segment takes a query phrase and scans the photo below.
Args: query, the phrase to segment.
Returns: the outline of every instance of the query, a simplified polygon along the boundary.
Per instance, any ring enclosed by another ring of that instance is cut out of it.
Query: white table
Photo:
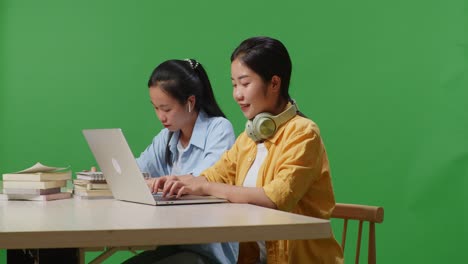
[[[103,200],[89,200],[68,199],[44,202],[36,201],[0,201],[0,248],[5,249],[36,248],[74,248],[164,245],[236,241],[312,239],[325,238],[331,237],[331,227],[329,221],[280,211],[247,204],[216,204],[161,206],[153,206],[120,201],[111,199]]]

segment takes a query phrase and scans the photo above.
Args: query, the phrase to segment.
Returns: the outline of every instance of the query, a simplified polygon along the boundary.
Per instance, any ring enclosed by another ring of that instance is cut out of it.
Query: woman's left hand
[[[208,183],[205,177],[201,176],[199,177],[195,177],[189,180],[185,181],[170,180],[165,183],[163,191],[163,196],[170,196],[175,195],[178,199],[183,195],[191,194],[192,195],[207,195],[205,188]]]

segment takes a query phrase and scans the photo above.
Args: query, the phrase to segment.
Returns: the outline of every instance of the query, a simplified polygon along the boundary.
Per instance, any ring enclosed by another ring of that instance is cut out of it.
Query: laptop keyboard
[[[163,197],[161,192],[157,192],[159,193],[153,194],[153,199],[154,197],[155,201],[165,201],[172,200],[176,200],[178,199],[174,196],[168,197]]]

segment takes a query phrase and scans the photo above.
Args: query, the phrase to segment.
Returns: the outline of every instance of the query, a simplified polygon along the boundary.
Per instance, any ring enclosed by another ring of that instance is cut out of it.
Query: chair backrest
[[[376,264],[376,250],[375,227],[375,223],[382,223],[384,218],[384,211],[383,207],[363,205],[353,204],[347,204],[337,203],[332,213],[332,218],[340,219],[344,220],[343,226],[342,239],[341,245],[344,253],[346,240],[346,236],[348,223],[348,220],[355,220],[359,221],[358,236],[357,240],[356,249],[355,264],[359,263],[360,250],[363,222],[369,222],[369,229],[368,252],[368,264]]]

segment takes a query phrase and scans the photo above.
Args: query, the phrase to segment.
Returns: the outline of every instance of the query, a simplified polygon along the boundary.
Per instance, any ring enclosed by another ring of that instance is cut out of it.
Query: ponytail
[[[201,85],[201,93],[199,98],[196,98],[197,100],[196,106],[199,106],[195,109],[202,110],[207,113],[207,115],[211,117],[218,116],[225,117],[225,115],[220,108],[216,101],[212,87],[207,74],[205,70],[201,64],[197,61],[193,59],[186,59],[198,77]]]

